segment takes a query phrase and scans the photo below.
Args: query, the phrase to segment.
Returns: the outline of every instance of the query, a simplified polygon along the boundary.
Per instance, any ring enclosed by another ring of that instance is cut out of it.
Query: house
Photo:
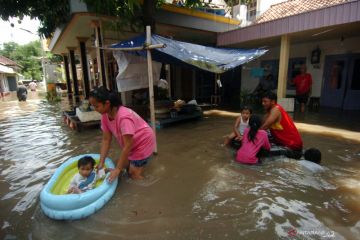
[[[3,90],[5,92],[16,91],[17,87],[18,76],[17,73],[21,66],[19,65],[15,62],[5,57],[0,55],[0,86]]]
[[[102,85],[111,89],[116,89],[117,64],[111,52],[100,48],[134,37],[141,33],[128,28],[117,30],[116,25],[116,18],[97,14],[91,11],[89,7],[82,1],[76,0],[70,0],[70,19],[65,25],[58,27],[49,43],[49,48],[52,53],[62,55],[69,94],[73,94],[77,97],[81,96],[88,97],[90,90],[95,86]],[[165,3],[155,12],[155,26],[157,34],[178,40],[212,46],[216,46],[217,33],[239,28],[240,21],[220,15],[187,8],[173,4]],[[210,96],[214,90],[214,74],[210,75],[203,71],[184,68],[172,65],[164,65],[163,69],[166,76],[171,77],[171,91],[174,97],[189,100],[195,97],[204,100],[210,100]],[[122,92],[122,97],[124,104],[131,104],[133,92]],[[77,73],[77,66],[81,67],[81,72]]]
[[[234,18],[235,18],[241,21],[241,27],[247,26],[255,23],[259,17],[273,5],[283,2],[288,1],[286,0],[252,0],[247,3],[248,4],[243,4],[239,3],[238,5],[233,6],[232,13]]]
[[[258,85],[259,78],[252,74],[252,69],[265,69],[270,70],[276,82],[278,98],[295,95],[294,88],[289,84],[289,80],[296,76],[301,64],[306,64],[308,72],[313,76],[312,95],[313,99],[319,100],[321,106],[350,110],[360,110],[360,0],[291,0],[273,5],[261,15],[257,17],[251,25],[241,28],[218,34],[217,43],[218,47],[236,47],[240,48],[255,47],[261,47],[269,49],[268,53],[259,59],[248,64],[243,67],[241,75],[242,82],[241,89],[251,91]]]

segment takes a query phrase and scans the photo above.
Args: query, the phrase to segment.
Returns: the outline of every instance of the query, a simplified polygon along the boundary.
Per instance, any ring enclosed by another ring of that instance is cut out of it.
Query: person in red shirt
[[[266,113],[261,129],[265,130],[269,129],[272,137],[273,137],[273,141],[276,145],[284,147],[286,150],[284,153],[287,157],[297,159],[301,158],[302,154],[303,143],[300,135],[293,121],[287,113],[283,108],[283,107],[276,103],[277,97],[275,93],[269,92],[263,96],[262,100],[262,104],[267,113]]]
[[[300,103],[301,107],[301,112],[305,112],[305,105],[307,102],[311,92],[312,82],[312,76],[308,73],[306,71],[306,66],[307,65],[303,64],[300,69],[300,74],[295,77],[291,82],[292,84],[296,86],[296,100]]]

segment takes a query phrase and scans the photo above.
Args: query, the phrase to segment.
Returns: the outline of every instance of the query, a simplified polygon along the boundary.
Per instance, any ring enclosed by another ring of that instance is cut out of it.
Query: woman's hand
[[[243,136],[239,135],[237,136],[236,136],[235,140],[240,141],[242,141],[242,137]]]
[[[104,168],[104,162],[100,161],[96,168],[97,168],[97,172],[103,168]]]
[[[121,171],[119,168],[116,168],[110,171],[110,176],[108,178],[108,182],[111,183],[118,177]]]

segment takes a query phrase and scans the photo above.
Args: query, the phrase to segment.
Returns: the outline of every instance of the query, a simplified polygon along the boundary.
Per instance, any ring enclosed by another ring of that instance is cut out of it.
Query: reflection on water
[[[0,103],[0,218],[1,238],[62,239],[86,238],[91,239],[271,239],[281,238],[287,239],[291,236],[296,236],[300,239],[357,239],[360,233],[360,177],[358,173],[360,166],[360,147],[358,143],[303,132],[305,145],[319,148],[323,154],[324,171],[313,172],[291,159],[281,159],[266,162],[261,166],[250,166],[238,165],[232,161],[234,152],[221,146],[222,138],[232,126],[233,118],[209,117],[197,122],[191,122],[158,131],[159,153],[151,162],[147,169],[145,181],[136,182],[122,177],[114,196],[105,207],[95,214],[84,220],[68,222],[52,220],[43,215],[39,206],[39,192],[58,166],[67,159],[75,155],[98,152],[101,139],[101,130],[93,130],[77,133],[70,130],[63,122],[60,111],[66,107],[66,103],[52,105],[40,99],[32,99],[24,104],[13,101]],[[115,159],[119,153],[114,144],[109,156]]]

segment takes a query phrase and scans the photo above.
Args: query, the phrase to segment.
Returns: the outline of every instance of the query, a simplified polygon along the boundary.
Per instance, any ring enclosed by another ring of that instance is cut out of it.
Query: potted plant
[[[48,101],[61,101],[61,97],[57,95],[56,88],[56,81],[52,79],[48,79],[46,82],[47,86],[47,92],[46,97]]]

